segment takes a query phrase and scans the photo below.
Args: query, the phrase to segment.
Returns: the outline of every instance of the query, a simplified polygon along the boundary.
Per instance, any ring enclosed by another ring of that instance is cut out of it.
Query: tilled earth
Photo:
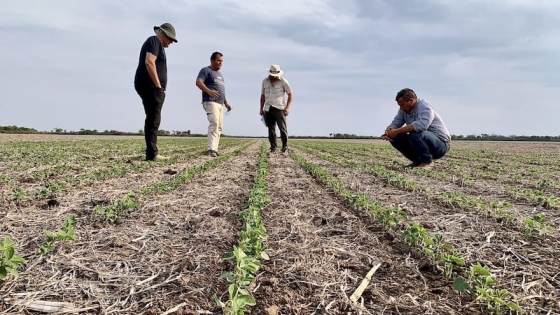
[[[255,309],[257,314],[462,314],[479,314],[478,310],[468,307],[468,298],[455,294],[440,276],[418,270],[418,260],[407,246],[391,235],[384,232],[380,226],[335,198],[319,185],[289,157],[274,154],[270,160],[269,194],[273,202],[264,209],[263,215],[269,234],[268,243],[271,260],[266,262],[257,282],[260,286],[254,295],[259,303]],[[350,302],[349,298],[372,267],[381,263],[370,284],[357,304]]]
[[[522,301],[526,311],[531,314],[554,314],[553,310],[560,306],[559,302],[560,296],[559,291],[560,253],[559,249],[560,239],[557,231],[546,235],[531,236],[524,234],[517,223],[504,223],[482,211],[457,209],[444,204],[422,192],[407,192],[392,186],[368,172],[347,168],[331,162],[322,160],[306,153],[298,151],[307,160],[327,169],[350,190],[365,192],[371,200],[376,200],[388,206],[398,205],[405,210],[410,221],[417,222],[444,236],[447,242],[453,245],[466,261],[472,263],[480,262],[489,267],[496,274],[499,281],[518,301]],[[446,191],[445,183],[425,178],[420,179],[413,175],[406,175],[410,178],[414,178],[434,191]],[[421,258],[417,263],[422,264]]]
[[[70,187],[57,196],[57,205],[45,206],[46,200],[17,203],[4,202],[0,211],[0,238],[7,234],[18,244],[18,253],[28,260],[17,278],[10,276],[0,283],[0,314],[39,314],[32,308],[34,301],[68,302],[67,309],[83,314],[222,314],[213,297],[226,300],[228,283],[218,276],[233,269],[233,263],[220,258],[237,243],[237,233],[242,225],[236,216],[245,208],[264,140],[257,140],[241,153],[191,178],[177,189],[155,193],[141,200],[137,210],[127,212],[114,224],[105,223],[92,213],[95,205],[104,205],[154,182],[171,180],[181,172],[212,159],[202,155],[167,165],[155,165],[145,170],[102,181],[90,181]],[[340,198],[316,180],[287,154],[273,154],[269,156],[268,195],[271,201],[262,211],[263,221],[268,233],[266,243],[270,260],[264,261],[250,289],[258,303],[248,313],[270,315],[297,314],[486,314],[485,306],[464,293],[459,293],[452,288],[452,280],[445,279],[416,248],[411,248],[398,233],[388,232],[378,223]],[[410,220],[420,222],[443,236],[461,252],[468,263],[481,262],[490,267],[503,287],[524,310],[524,314],[559,314],[560,242],[557,231],[546,235],[527,236],[515,223],[504,223],[481,212],[471,212],[446,205],[426,193],[402,191],[367,172],[341,166],[295,149],[295,153],[325,168],[349,190],[364,193],[371,199],[388,206],[399,205],[405,210]],[[60,243],[53,254],[40,256],[37,249],[44,241],[43,230],[56,231],[69,215],[77,216],[76,241]],[[402,174],[437,192],[457,190],[453,184],[409,173]],[[371,269],[375,269],[371,281],[355,303],[349,299]],[[532,213],[527,204],[515,208],[522,214]],[[235,145],[220,153],[227,154],[244,145]],[[461,188],[462,193],[474,195],[473,189]]]

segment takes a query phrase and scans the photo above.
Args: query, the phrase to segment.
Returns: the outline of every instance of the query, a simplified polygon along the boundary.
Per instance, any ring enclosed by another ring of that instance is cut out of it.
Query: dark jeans
[[[266,124],[268,128],[268,137],[270,144],[270,150],[276,149],[277,145],[276,126],[278,124],[281,139],[282,143],[282,148],[287,147],[288,135],[287,130],[286,119],[283,111],[271,106],[269,110],[264,113],[264,119]]]
[[[163,89],[159,89],[152,86],[139,86],[135,85],[135,89],[142,100],[146,117],[145,119],[144,130],[146,146],[146,160],[152,160],[158,154],[157,141],[157,135],[161,120],[161,112],[165,97],[165,93]]]
[[[442,158],[450,149],[449,143],[443,141],[431,132],[427,131],[421,132],[412,132],[408,134],[401,134],[391,141],[392,146],[402,153],[407,159],[411,160],[414,164],[418,165],[422,163],[430,163],[435,159]]]

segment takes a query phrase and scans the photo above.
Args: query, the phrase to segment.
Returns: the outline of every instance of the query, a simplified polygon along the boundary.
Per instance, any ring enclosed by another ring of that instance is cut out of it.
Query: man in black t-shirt
[[[167,67],[165,49],[173,42],[177,42],[175,28],[169,23],[165,23],[160,26],[154,26],[154,31],[156,35],[148,38],[143,44],[140,52],[139,61],[135,76],[134,83],[135,89],[142,100],[146,117],[145,119],[144,130],[146,145],[146,160],[165,160],[169,158],[158,154],[157,141],[157,135],[161,119],[161,111],[165,97],[165,91],[167,83]]]

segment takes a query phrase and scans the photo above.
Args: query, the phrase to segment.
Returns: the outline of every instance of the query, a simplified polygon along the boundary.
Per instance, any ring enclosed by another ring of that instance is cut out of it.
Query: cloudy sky
[[[179,43],[171,45],[167,50],[169,80],[160,129],[169,130],[190,130],[194,133],[206,133],[208,123],[200,104],[201,96],[194,83],[199,70],[209,64],[210,53],[217,50],[224,54],[222,73],[225,77],[227,98],[234,111],[224,119],[224,134],[266,136],[266,130],[259,118],[260,85],[271,63],[281,66],[294,91],[294,100],[288,121],[289,133],[293,135],[328,135],[336,132],[378,136],[396,113],[395,93],[403,87],[413,88],[419,97],[431,101],[443,118],[452,134],[560,135],[560,105],[556,97],[560,94],[560,1],[554,0],[238,0],[24,0],[0,0],[0,61],[0,125],[14,125],[46,130],[57,128],[137,131],[143,127],[144,114],[140,99],[134,91],[133,80],[141,45],[153,32],[153,26],[168,22],[175,26]]]

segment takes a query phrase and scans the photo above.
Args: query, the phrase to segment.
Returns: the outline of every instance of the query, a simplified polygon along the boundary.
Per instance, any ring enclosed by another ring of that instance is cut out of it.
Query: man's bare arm
[[[162,88],[159,78],[157,74],[157,69],[155,63],[157,57],[153,54],[147,51],[145,59],[145,64],[149,75],[153,82],[155,87],[160,88]]]

